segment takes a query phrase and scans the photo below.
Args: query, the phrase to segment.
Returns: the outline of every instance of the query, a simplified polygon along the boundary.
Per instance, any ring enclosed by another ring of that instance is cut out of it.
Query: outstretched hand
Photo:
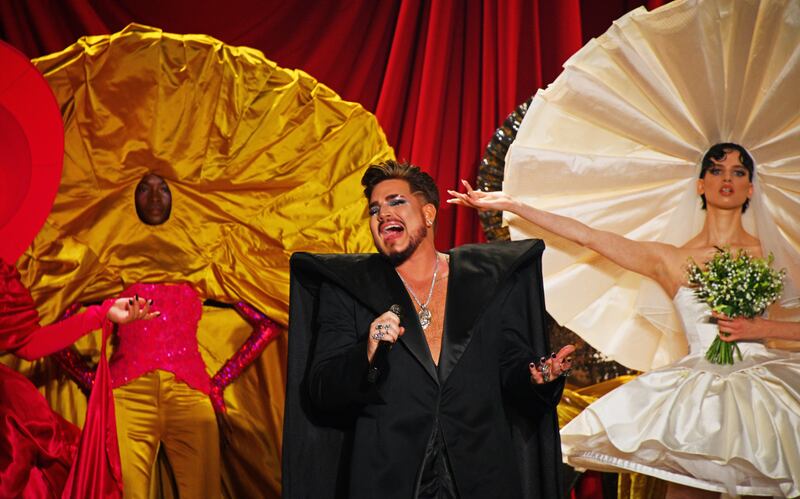
[[[491,210],[499,210],[506,211],[510,209],[515,200],[509,195],[502,191],[498,191],[486,192],[478,190],[474,190],[466,180],[461,180],[466,192],[462,193],[452,190],[446,191],[453,197],[447,200],[448,203],[474,208],[480,211]]]
[[[136,320],[147,320],[160,316],[160,311],[151,311],[152,301],[137,296],[133,298],[121,298],[117,299],[107,312],[107,318],[111,321],[118,324],[124,324],[132,322]]]
[[[550,358],[542,357],[539,363],[532,362],[529,366],[531,377],[531,382],[535,384],[544,384],[557,378],[561,375],[568,375],[572,365],[572,355],[576,349],[575,346],[570,344],[561,348],[558,353],[552,354]]]

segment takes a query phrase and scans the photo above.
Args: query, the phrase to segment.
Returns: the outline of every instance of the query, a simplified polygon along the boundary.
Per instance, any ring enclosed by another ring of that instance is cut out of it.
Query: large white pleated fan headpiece
[[[682,245],[700,230],[705,216],[695,189],[701,158],[712,144],[731,141],[747,148],[756,163],[755,191],[744,219],[745,228],[760,239],[765,253],[774,253],[777,268],[787,268],[783,306],[798,306],[800,275],[800,15],[800,0],[679,0],[651,12],[641,7],[620,18],[604,35],[591,41],[567,62],[563,73],[546,89],[536,95],[507,156],[503,190],[528,203],[637,240],[650,240]],[[626,271],[593,252],[552,235],[510,214],[506,217],[513,238],[542,237],[549,243],[543,259],[547,308],[554,318],[614,360],[634,369],[646,370],[670,363],[686,353],[686,343],[670,298],[652,281]]]

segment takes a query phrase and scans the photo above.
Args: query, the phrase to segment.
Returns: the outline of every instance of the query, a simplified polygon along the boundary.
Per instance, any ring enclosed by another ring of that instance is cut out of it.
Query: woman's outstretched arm
[[[470,207],[480,210],[499,210],[512,212],[546,230],[580,245],[593,250],[626,269],[654,279],[663,284],[668,275],[666,262],[668,256],[675,248],[664,243],[635,241],[611,232],[594,229],[577,220],[535,208],[519,201],[503,191],[485,192],[473,190],[468,182],[461,180],[467,191],[463,193],[447,190],[453,198],[447,200],[448,203]]]

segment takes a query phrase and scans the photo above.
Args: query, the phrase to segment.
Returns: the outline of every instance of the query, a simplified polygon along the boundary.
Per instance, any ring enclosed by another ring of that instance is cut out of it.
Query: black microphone
[[[375,383],[381,370],[387,366],[387,356],[394,344],[392,342],[384,340],[380,340],[375,352],[368,372],[367,379],[370,383]],[[401,314],[401,306],[394,304],[390,306],[389,312],[390,311],[402,319]]]
[[[384,355],[391,349],[394,343],[382,339],[379,343],[378,350],[381,350],[381,346],[385,352]],[[392,304],[388,310],[398,316],[398,317],[402,322],[401,311],[401,306],[397,304]]]

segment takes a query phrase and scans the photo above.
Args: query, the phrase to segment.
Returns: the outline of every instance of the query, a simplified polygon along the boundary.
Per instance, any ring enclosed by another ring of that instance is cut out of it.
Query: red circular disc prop
[[[44,78],[24,55],[7,44],[0,42],[0,66],[3,70],[0,74],[0,258],[13,264],[31,243],[45,221],[51,209],[60,183],[64,145],[62,118],[55,98]]]

